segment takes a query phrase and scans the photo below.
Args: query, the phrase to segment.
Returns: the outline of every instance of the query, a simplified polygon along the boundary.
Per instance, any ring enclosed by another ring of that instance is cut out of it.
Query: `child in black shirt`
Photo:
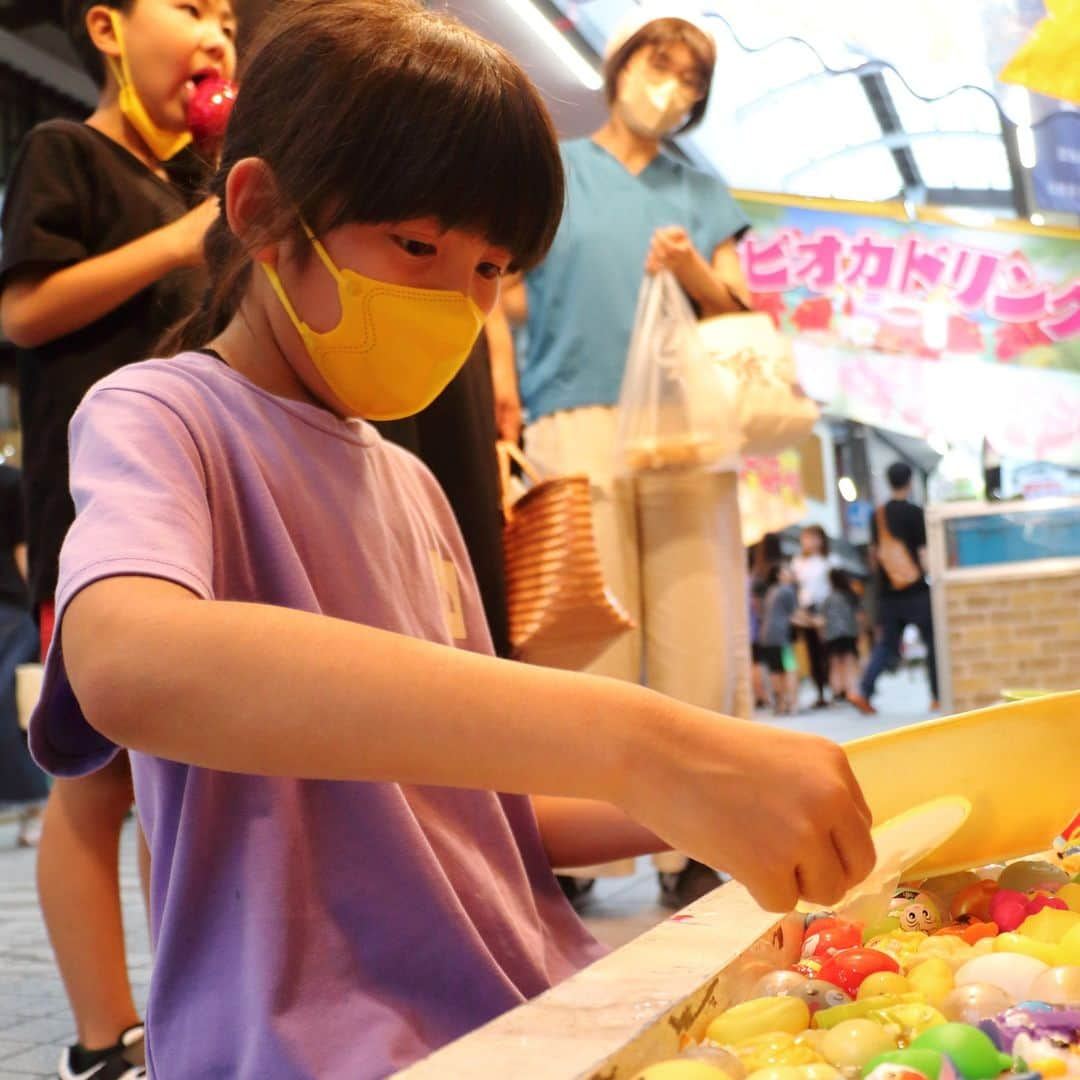
[[[102,0],[67,0],[66,13],[73,43],[101,87],[97,108],[84,124],[55,119],[32,130],[19,150],[3,211],[3,257],[0,266],[0,317],[6,334],[17,347],[29,550],[30,597],[39,617],[43,651],[50,643],[59,549],[75,513],[68,488],[67,425],[82,397],[93,383],[122,365],[148,358],[162,333],[192,309],[200,297],[204,234],[218,212],[216,200],[199,201],[180,173],[192,165],[184,108],[200,77],[233,75],[235,21],[229,0]],[[130,772],[123,756],[98,774],[55,783],[46,812],[39,859],[39,889],[43,911],[77,1023],[79,1043],[63,1053],[61,1078],[93,1070],[98,1080],[135,1076],[143,1037],[126,972],[117,875],[118,835],[132,802]]]

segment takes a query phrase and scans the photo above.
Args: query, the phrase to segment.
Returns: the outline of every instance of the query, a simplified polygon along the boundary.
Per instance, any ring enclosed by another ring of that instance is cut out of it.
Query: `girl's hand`
[[[669,703],[667,713],[645,737],[639,760],[630,763],[625,781],[629,789],[620,800],[634,818],[682,852],[731,874],[769,911],[790,911],[799,899],[830,905],[871,872],[875,857],[869,830],[872,817],[841,747],[820,737],[784,731]]]
[[[646,273],[654,274],[663,269],[671,270],[680,279],[694,268],[701,260],[686,230],[678,225],[658,229],[654,232],[645,265]]]

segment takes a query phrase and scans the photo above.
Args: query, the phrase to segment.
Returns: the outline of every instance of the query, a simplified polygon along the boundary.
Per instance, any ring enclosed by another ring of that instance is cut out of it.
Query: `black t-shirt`
[[[33,129],[19,148],[2,213],[3,251],[0,267],[0,290],[17,274],[37,270],[52,271],[116,249],[183,216],[197,201],[189,172],[179,184],[164,181],[113,140],[85,124],[53,119]],[[53,597],[61,543],[75,515],[68,487],[67,429],[70,419],[89,387],[123,365],[148,358],[162,334],[196,306],[203,283],[201,270],[174,270],[89,326],[35,348],[18,351],[18,366],[31,601],[36,605]]]
[[[927,543],[924,509],[904,500],[892,499],[884,505],[886,523],[890,532],[906,546],[916,566],[920,568],[919,549],[925,547]],[[879,566],[877,571],[881,593],[911,592],[928,588],[925,577],[903,590],[898,590],[893,587],[883,568]],[[879,541],[878,521],[876,512],[872,520],[872,537],[875,544]]]
[[[26,586],[14,560],[14,550],[16,546],[25,542],[24,517],[21,490],[21,471],[15,467],[0,464],[0,603],[25,608],[27,601]]]

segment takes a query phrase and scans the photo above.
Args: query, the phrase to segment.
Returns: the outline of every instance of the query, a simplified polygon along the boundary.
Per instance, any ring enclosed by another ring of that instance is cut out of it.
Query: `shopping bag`
[[[619,400],[616,433],[616,467],[622,473],[675,468],[736,469],[742,442],[734,407],[703,346],[693,310],[674,276],[667,270],[646,277],[640,290],[633,334]]]
[[[718,316],[701,322],[698,329],[704,345],[735,403],[743,441],[743,453],[749,455],[771,455],[795,446],[810,432],[820,415],[817,405],[806,396],[799,384],[790,342],[775,327],[767,314],[748,313]]]
[[[539,665],[579,670],[595,660],[609,645],[636,624],[605,584],[593,530],[590,485],[585,474],[543,479],[516,445],[502,440],[497,444],[504,515],[503,545],[505,562],[510,637],[514,658]],[[516,500],[511,479],[511,462],[517,462],[532,485]]]

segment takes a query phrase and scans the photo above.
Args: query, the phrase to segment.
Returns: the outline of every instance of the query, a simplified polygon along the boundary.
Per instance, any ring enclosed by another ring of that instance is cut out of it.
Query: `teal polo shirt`
[[[526,276],[529,315],[527,347],[519,358],[519,378],[522,402],[532,422],[560,410],[617,402],[627,356],[643,269],[654,231],[674,224],[686,228],[698,250],[709,262],[717,246],[744,233],[750,224],[722,181],[661,153],[636,177],[591,138],[563,143],[562,154],[567,177],[567,205],[553,245],[544,262]]]

